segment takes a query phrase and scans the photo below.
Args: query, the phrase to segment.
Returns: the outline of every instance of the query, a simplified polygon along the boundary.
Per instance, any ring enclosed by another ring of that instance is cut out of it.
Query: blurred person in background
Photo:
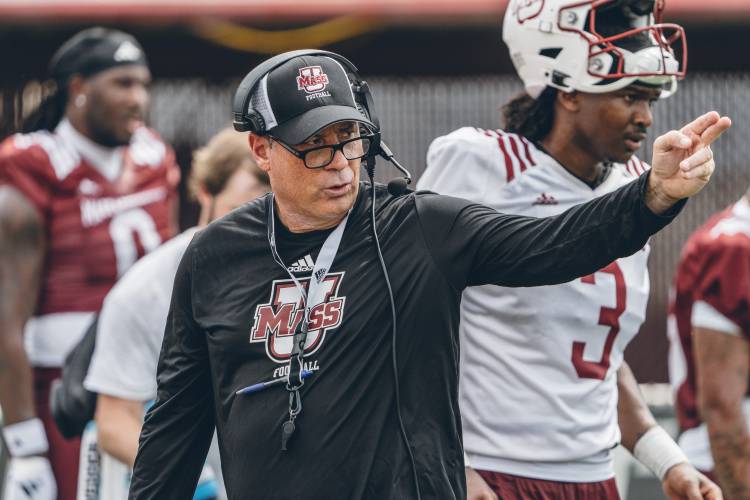
[[[612,450],[620,442],[659,477],[669,498],[721,498],[718,487],[692,467],[669,435],[657,424],[642,397],[633,374],[623,358],[626,347],[644,321],[649,290],[648,243],[639,252],[611,263],[594,274],[563,284],[530,289],[487,286],[466,289],[462,297],[460,331],[462,357],[459,395],[463,423],[468,499],[518,498],[617,499]],[[647,0],[608,0],[594,3],[569,0],[532,1],[512,0],[504,17],[503,36],[526,91],[504,106],[505,131],[462,128],[435,140],[427,153],[427,169],[417,186],[488,205],[503,213],[542,217],[554,215],[610,192],[636,179],[650,167],[635,156],[652,122],[652,104],[676,91],[676,79],[684,74],[684,61],[678,61],[671,45],[685,42],[683,28],[658,24],[663,5]],[[692,134],[699,145],[705,140]]]
[[[750,191],[732,206],[715,215],[689,238],[684,247],[677,269],[671,299],[668,329],[670,344],[670,380],[676,393],[677,414],[681,432],[678,442],[694,466],[717,478],[728,499],[750,499],[750,248]]]
[[[142,48],[131,35],[98,27],[81,31],[59,48],[50,62],[49,73],[57,88],[25,122],[23,133],[10,136],[0,146],[0,368],[0,403],[3,413],[3,439],[11,457],[5,487],[5,499],[75,499],[79,454],[79,440],[65,441],[59,433],[49,413],[49,387],[69,350],[78,342],[112,285],[137,259],[158,246],[176,232],[175,205],[179,170],[170,147],[144,125],[149,99],[150,74]]]
[[[156,398],[156,372],[177,266],[193,236],[198,230],[243,204],[270,191],[268,175],[255,164],[248,146],[246,135],[227,128],[213,137],[206,146],[195,152],[189,182],[191,193],[201,206],[198,224],[180,234],[135,264],[107,295],[98,319],[96,346],[85,384],[86,389],[98,393],[96,416],[97,442],[103,454],[99,497],[105,500],[127,499],[128,485],[127,476],[135,461],[145,406]],[[200,482],[194,499],[212,497],[211,482]],[[86,467],[81,463],[81,476],[86,475]],[[210,479],[210,472],[206,471],[203,479]],[[219,471],[217,461],[211,467]]]

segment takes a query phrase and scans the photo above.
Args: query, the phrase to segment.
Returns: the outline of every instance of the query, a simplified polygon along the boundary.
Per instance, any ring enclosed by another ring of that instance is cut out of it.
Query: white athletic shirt
[[[162,245],[137,263],[123,276],[106,296],[99,317],[96,345],[84,386],[91,391],[133,401],[150,401],[155,399],[157,388],[156,381],[157,365],[169,309],[174,278],[180,261],[192,238],[198,229],[194,227],[187,230]],[[102,452],[99,485],[99,499],[114,500],[126,498],[130,479],[130,472],[127,466]],[[216,473],[220,477],[220,463],[214,437],[206,462],[211,468],[205,467],[202,479],[208,482],[210,474]],[[95,428],[88,438],[96,449]],[[226,497],[221,485],[218,498]],[[200,483],[195,498],[200,498]]]
[[[464,291],[461,309],[461,373],[459,393],[463,423],[464,448],[474,468],[548,480],[581,482],[600,481],[613,477],[611,449],[619,443],[620,434],[617,422],[617,370],[622,363],[624,350],[644,320],[649,290],[648,246],[629,257],[616,261],[594,275],[561,285],[530,288],[476,287]],[[434,140],[427,154],[427,169],[417,187],[480,202],[501,212],[541,217],[557,214],[577,204],[584,203],[629,183],[650,167],[634,157],[626,164],[614,164],[604,182],[593,190],[561,166],[557,161],[519,135],[466,127]]]
[[[178,264],[197,229],[192,227],[164,244],[145,259],[141,259],[122,277],[105,298],[99,318],[96,345],[84,386],[91,391],[129,400],[150,401],[156,397],[156,378],[157,364],[170,303],[172,288]]]

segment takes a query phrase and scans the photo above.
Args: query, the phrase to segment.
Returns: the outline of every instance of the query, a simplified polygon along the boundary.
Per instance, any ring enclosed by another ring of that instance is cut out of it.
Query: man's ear
[[[213,197],[206,188],[203,184],[200,184],[195,192],[195,196],[197,200],[203,209],[205,207],[209,207],[212,201]]]
[[[81,109],[85,107],[87,102],[89,87],[85,79],[80,75],[76,74],[70,78],[67,84],[67,91],[68,99],[67,97],[68,106],[74,108]]]
[[[556,103],[565,110],[572,113],[576,113],[580,111],[581,105],[581,94],[575,91],[568,92],[558,91],[556,98]]]
[[[266,172],[270,172],[271,139],[267,136],[260,136],[251,132],[248,136],[248,141],[251,152],[255,161],[259,168]]]
[[[85,81],[80,75],[76,74],[69,78],[67,85],[67,89],[68,95],[74,98],[80,93],[84,91]]]

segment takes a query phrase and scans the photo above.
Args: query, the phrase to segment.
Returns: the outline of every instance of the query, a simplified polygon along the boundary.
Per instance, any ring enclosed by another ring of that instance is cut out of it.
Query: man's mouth
[[[628,149],[632,151],[635,151],[639,149],[642,143],[645,139],[645,134],[630,134],[625,137],[625,144]]]
[[[349,193],[352,187],[351,183],[346,183],[334,184],[327,187],[323,189],[325,193],[329,196],[333,197],[337,197],[342,196]]]
[[[134,134],[137,129],[144,126],[144,122],[141,118],[137,117],[127,117],[126,120],[126,128],[129,134]]]

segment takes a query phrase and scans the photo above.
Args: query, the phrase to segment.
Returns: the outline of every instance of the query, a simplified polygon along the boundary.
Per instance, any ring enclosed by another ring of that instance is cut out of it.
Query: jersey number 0
[[[109,229],[110,236],[114,245],[118,277],[123,275],[136,261],[140,257],[136,241],[137,236],[146,254],[152,251],[161,244],[161,239],[154,221],[148,212],[140,208],[133,208],[122,213],[115,215],[110,222]]]

